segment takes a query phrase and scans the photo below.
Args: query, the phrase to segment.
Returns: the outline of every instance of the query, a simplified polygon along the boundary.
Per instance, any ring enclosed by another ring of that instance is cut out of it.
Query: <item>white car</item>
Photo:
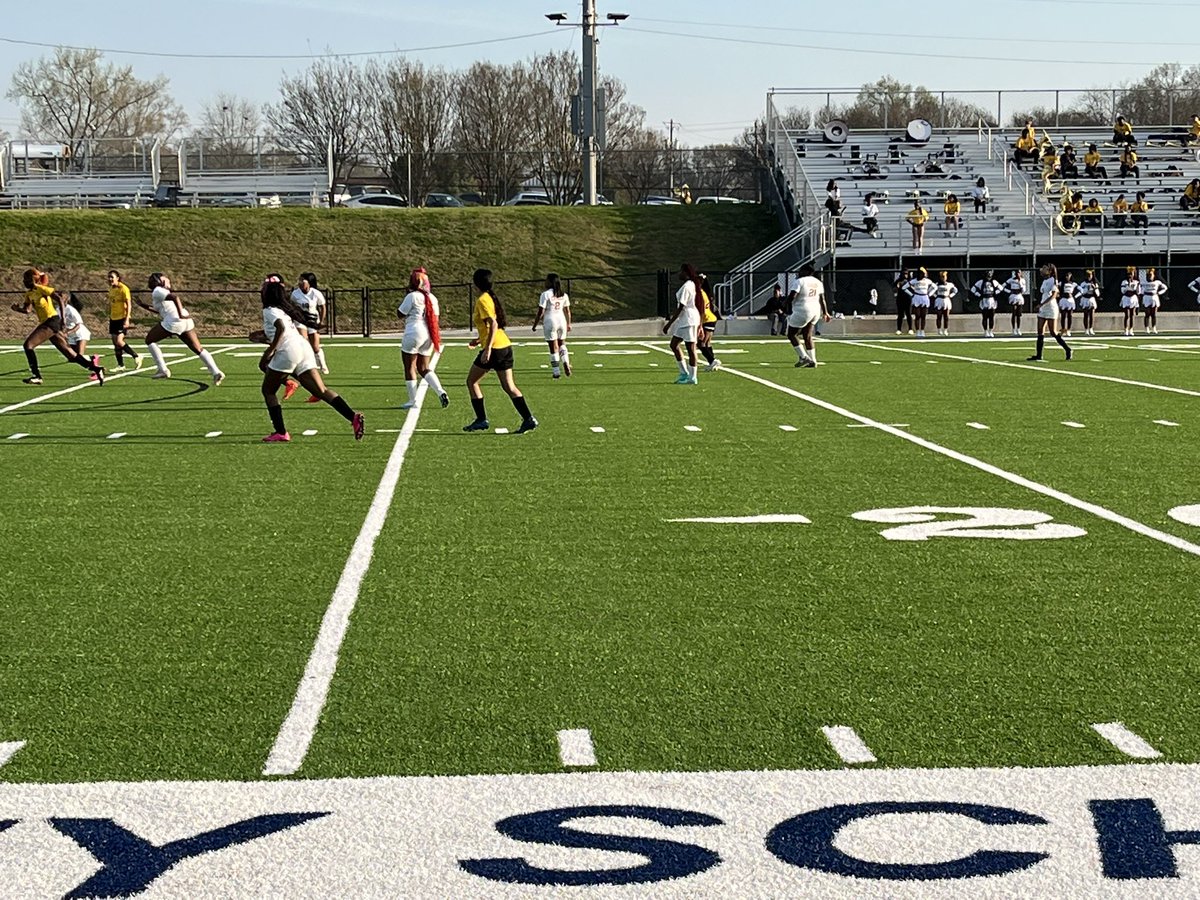
[[[614,206],[613,202],[607,198],[602,194],[597,194],[597,205],[602,206]],[[585,205],[583,197],[581,197],[574,201],[573,205],[578,206]]]
[[[408,202],[403,196],[385,193],[371,193],[352,197],[341,204],[344,208],[361,209],[385,209],[408,208]]]
[[[640,201],[640,205],[659,206],[682,206],[683,202],[674,196],[651,195]]]
[[[709,204],[736,204],[745,202],[737,198],[722,196],[703,196],[698,198],[694,201],[696,205]]]
[[[552,205],[549,197],[545,192],[526,191],[522,191],[505,201],[502,205],[507,206],[538,205]]]

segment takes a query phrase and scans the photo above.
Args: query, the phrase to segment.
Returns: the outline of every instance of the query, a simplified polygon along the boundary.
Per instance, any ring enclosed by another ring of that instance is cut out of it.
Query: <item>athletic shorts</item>
[[[703,330],[711,334],[715,333],[716,327],[715,321],[710,323],[704,323],[702,326]]]
[[[303,337],[297,335],[285,339],[278,347],[268,363],[268,369],[275,371],[295,375],[299,375],[318,367],[314,352],[309,344]]]
[[[161,322],[163,328],[169,333],[173,335],[179,336],[193,330],[195,323],[190,317],[186,319],[168,319]]]
[[[794,311],[788,320],[788,324],[789,328],[802,329],[809,326],[815,326],[819,321],[821,315],[819,309],[815,311],[803,308],[798,311]]]
[[[514,369],[514,357],[512,346],[499,349],[493,348],[488,361],[484,363],[482,350],[476,357],[474,365],[484,370],[498,372]]]
[[[127,333],[127,330],[124,319],[120,320],[109,320],[108,327],[108,332],[110,336],[114,336]]]
[[[44,327],[49,329],[53,333],[60,333],[64,331],[64,325],[61,315],[55,315],[39,323],[37,327],[40,328]]]
[[[431,356],[434,350],[432,339],[427,330],[411,333],[406,332],[402,339],[402,352],[410,355]]]
[[[567,336],[567,328],[565,320],[559,321],[544,320],[543,326],[544,340],[548,342],[559,340],[565,340]]]
[[[86,341],[91,341],[92,337],[90,330],[81,326],[72,334],[68,336],[68,343],[73,346]]]
[[[1037,318],[1055,321],[1058,319],[1058,309],[1054,306],[1051,305],[1047,306],[1039,306],[1037,313]]]
[[[685,322],[677,322],[671,334],[672,337],[677,338],[686,343],[695,343],[697,336],[697,326],[693,324],[689,324]]]

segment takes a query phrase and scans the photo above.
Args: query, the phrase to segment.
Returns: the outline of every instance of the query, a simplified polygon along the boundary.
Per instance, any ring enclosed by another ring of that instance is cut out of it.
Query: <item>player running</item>
[[[1040,288],[1041,298],[1037,311],[1038,327],[1036,354],[1027,361],[1041,361],[1043,357],[1044,333],[1048,330],[1051,335],[1064,350],[1066,360],[1071,361],[1072,351],[1057,330],[1059,286],[1056,267],[1053,263],[1042,266],[1040,271],[1043,278]]]
[[[670,347],[680,371],[676,384],[698,384],[696,349],[697,335],[701,322],[698,304],[702,302],[699,277],[693,265],[684,263],[677,274],[682,284],[676,293],[676,309],[662,329],[663,334],[671,334]],[[688,362],[684,363],[680,344],[686,345]],[[792,309],[800,298],[798,294]]]
[[[144,360],[127,342],[127,336],[133,304],[130,290],[121,279],[121,273],[114,269],[107,273],[109,288],[107,296],[109,304],[109,317],[108,332],[111,338],[115,353],[117,370],[125,369],[124,356],[128,356],[135,361],[136,368],[140,369]]]
[[[563,374],[570,378],[571,370],[566,338],[572,326],[569,296],[563,289],[559,275],[553,272],[546,275],[545,282],[545,289],[539,297],[532,330],[537,331],[540,322],[543,326],[544,338],[549,348],[552,377],[558,380]]]
[[[218,386],[225,380],[225,375],[216,364],[211,354],[203,348],[194,330],[195,324],[178,295],[172,291],[169,277],[156,271],[148,277],[148,287],[152,293],[151,306],[137,301],[139,306],[160,316],[160,322],[152,327],[146,337],[147,348],[158,370],[152,377],[156,379],[170,379],[171,374],[158,343],[173,335],[199,357],[212,376],[213,386]]]
[[[22,382],[31,385],[41,385],[43,381],[35,350],[48,339],[66,359],[93,374],[100,385],[104,384],[104,372],[95,360],[84,357],[71,348],[64,333],[65,303],[63,296],[48,283],[48,277],[34,267],[23,272],[23,284],[26,290],[24,303],[11,305],[13,311],[21,313],[34,312],[39,320],[22,345],[32,374]]]
[[[323,374],[329,373],[320,339],[320,331],[325,326],[327,305],[325,295],[317,288],[317,276],[311,272],[304,272],[299,276],[298,283],[292,294],[292,299],[304,314],[304,321],[296,324],[297,328],[313,348],[317,360]],[[310,398],[309,402],[319,402],[318,398]]]
[[[426,271],[422,266],[410,273],[409,290],[397,311],[398,315],[405,323],[401,346],[408,399],[400,408],[409,410],[415,406],[419,381],[423,379],[436,394],[443,408],[449,406],[449,398],[436,373],[430,366],[431,355],[442,348],[439,324],[440,307],[437,299],[431,292],[430,280]]]
[[[68,292],[68,298],[66,304],[63,308],[64,320],[64,327],[68,343],[79,355],[90,359],[92,363],[99,365],[101,359],[97,356],[88,356],[87,348],[91,338],[91,332],[83,321],[82,314],[83,304],[81,299],[72,292]],[[99,379],[95,373],[91,373],[88,378],[94,381]]]
[[[984,337],[994,337],[994,329],[997,306],[997,296],[1004,291],[1003,285],[995,279],[994,270],[988,270],[983,278],[976,282],[971,289],[971,293],[979,299],[983,332]]]
[[[263,313],[263,330],[261,336],[268,344],[258,365],[265,375],[261,388],[274,431],[261,440],[270,443],[290,441],[277,391],[290,376],[299,381],[310,393],[327,403],[351,423],[355,440],[361,440],[365,431],[364,416],[352,409],[340,395],[326,387],[318,370],[319,365],[311,345],[298,331],[294,322],[308,313],[289,299],[281,277],[271,273],[264,281],[260,290]]]
[[[812,368],[817,366],[813,334],[819,321],[830,321],[822,282],[815,276],[813,267],[807,264],[800,269],[796,297],[788,324],[787,336],[796,352],[798,360],[794,367]]]

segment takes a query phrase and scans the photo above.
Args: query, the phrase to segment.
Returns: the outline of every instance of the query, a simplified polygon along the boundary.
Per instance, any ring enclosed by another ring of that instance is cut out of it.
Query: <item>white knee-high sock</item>
[[[817,359],[814,345],[814,348],[805,350],[810,360],[815,363]]]
[[[697,366],[688,363],[686,374],[693,380],[697,379]]]
[[[560,374],[560,359],[558,353],[552,353],[550,357],[552,370],[555,375]]]
[[[220,370],[210,352],[206,350],[201,350],[198,354],[199,357],[208,370],[212,375],[216,375],[220,373]]]
[[[316,352],[316,357],[319,365],[323,373],[326,374],[329,372],[323,347]]]
[[[680,370],[681,375],[688,375],[688,369],[687,365],[682,358],[676,360]]]
[[[569,363],[568,347],[564,344],[561,349],[560,353],[561,359],[563,363]]]
[[[416,380],[406,380],[406,387],[408,395],[408,403],[415,403],[418,383]]]
[[[808,360],[808,355],[803,345],[804,344],[798,344],[794,347],[799,361],[804,362]]]
[[[439,379],[435,371],[430,370],[425,374],[424,379],[431,389],[439,396],[445,392]]]
[[[157,343],[149,343],[147,346],[148,351],[154,361],[157,368],[158,372],[166,374],[168,370],[166,364],[165,359],[160,348]]]

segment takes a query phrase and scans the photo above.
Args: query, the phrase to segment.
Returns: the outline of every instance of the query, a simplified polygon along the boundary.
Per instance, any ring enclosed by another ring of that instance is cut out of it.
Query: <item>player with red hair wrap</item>
[[[396,313],[404,321],[404,331],[402,341],[402,358],[404,366],[408,399],[400,408],[411,409],[416,405],[417,388],[420,380],[424,379],[431,390],[435,392],[443,408],[448,406],[449,398],[435,372],[430,366],[431,355],[441,349],[439,322],[440,308],[436,297],[432,294],[430,282],[427,272],[422,266],[411,271],[408,291]]]

